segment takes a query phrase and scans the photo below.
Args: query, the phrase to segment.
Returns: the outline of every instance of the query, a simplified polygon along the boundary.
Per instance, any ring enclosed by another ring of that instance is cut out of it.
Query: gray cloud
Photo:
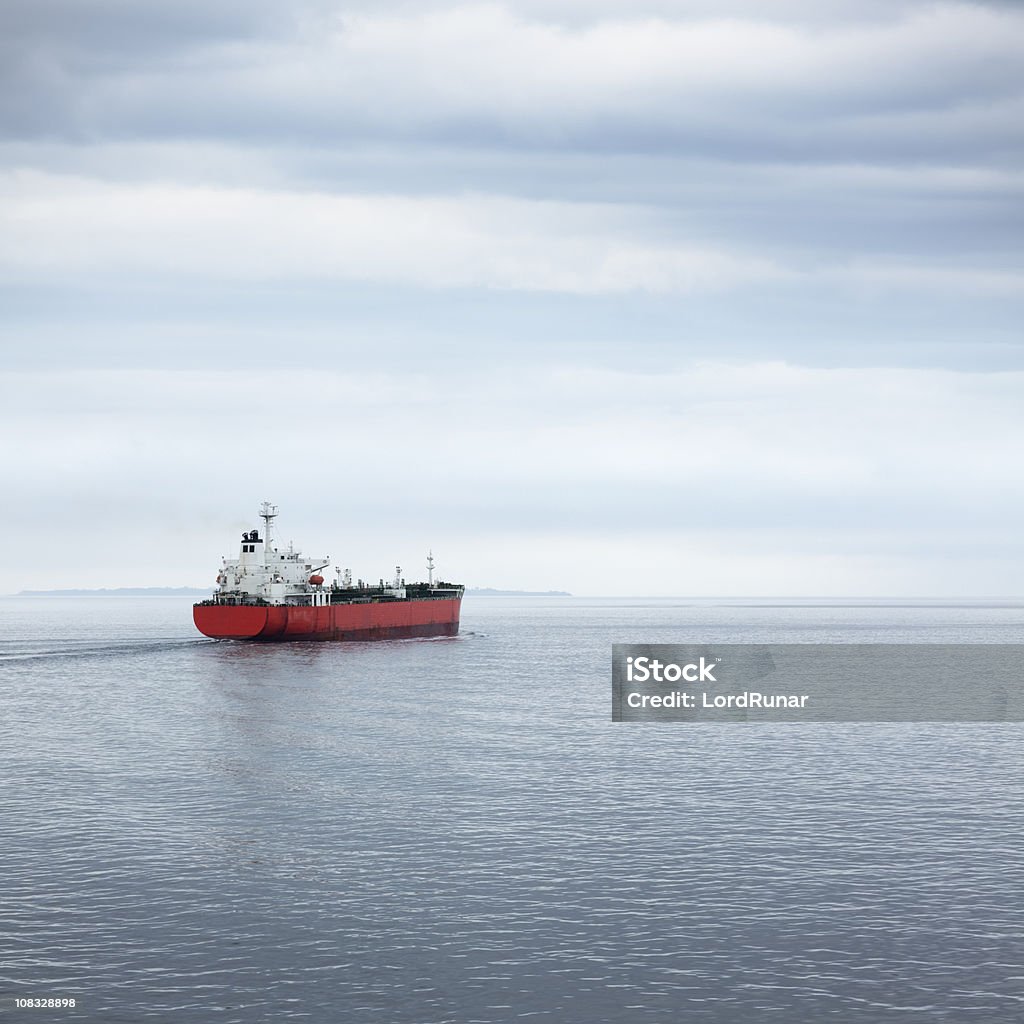
[[[373,575],[433,544],[460,575],[480,584],[642,592],[665,576],[703,592],[1009,593],[1020,579],[1021,279],[1023,16],[1015,4],[838,0],[455,3],[8,3],[0,12],[0,276],[3,462],[18,543],[0,587],[202,582],[261,498],[279,500],[300,539]],[[48,542],[86,517],[98,527],[79,564]]]
[[[526,7],[432,5],[338,9],[246,7],[151,6],[140,10],[100,5],[94,22],[82,10],[27,16],[10,26],[11,68],[4,123],[14,138],[62,137],[83,140],[185,138],[340,144],[368,140],[505,150],[657,153],[745,160],[826,160],[952,158],[969,148],[982,156],[1005,155],[1021,113],[1024,16],[1009,7],[950,4],[907,5],[879,21],[794,21],[809,5],[780,5],[790,20],[733,15],[609,5],[606,19],[560,25]]]

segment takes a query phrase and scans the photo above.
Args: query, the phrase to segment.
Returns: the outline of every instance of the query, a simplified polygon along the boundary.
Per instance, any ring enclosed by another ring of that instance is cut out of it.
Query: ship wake
[[[123,642],[97,643],[93,641],[67,641],[56,647],[53,643],[43,644],[12,640],[0,646],[0,662],[89,658],[105,658],[129,655],[148,654],[192,648],[218,642],[205,638],[146,640],[135,642]]]

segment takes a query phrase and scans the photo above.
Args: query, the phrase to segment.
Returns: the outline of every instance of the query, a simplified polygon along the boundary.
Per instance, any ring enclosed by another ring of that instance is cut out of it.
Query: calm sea
[[[610,654],[615,642],[1024,642],[1024,603],[881,604],[613,599],[468,598],[459,638],[360,645],[298,643],[266,646],[207,641],[193,632],[188,602],[180,599],[4,599],[0,654],[0,1012],[25,1020],[240,1022],[292,1021],[412,1024],[491,1022],[1018,1022],[1024,1019],[1024,725],[613,725],[610,720]],[[16,1009],[14,998],[74,997],[74,1010]]]

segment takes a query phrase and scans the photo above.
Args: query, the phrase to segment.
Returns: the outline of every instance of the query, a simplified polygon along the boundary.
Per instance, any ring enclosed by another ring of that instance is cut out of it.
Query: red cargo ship
[[[360,580],[353,585],[350,571],[337,570],[338,580],[328,586],[320,572],[328,566],[329,558],[309,558],[290,547],[284,551],[272,546],[272,525],[278,509],[265,501],[259,513],[265,524],[262,538],[257,528],[243,533],[239,559],[224,560],[212,599],[194,604],[193,617],[199,631],[212,638],[274,641],[303,639],[359,641],[457,635],[464,586],[434,581],[433,555],[427,558],[428,582],[407,585],[398,567],[393,582],[370,586]]]

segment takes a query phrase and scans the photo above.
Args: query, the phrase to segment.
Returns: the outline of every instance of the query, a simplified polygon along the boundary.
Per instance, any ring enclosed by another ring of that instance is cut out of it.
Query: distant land
[[[99,596],[188,596],[205,595],[210,593],[210,589],[201,589],[185,587],[172,588],[160,587],[147,587],[143,588],[60,589],[54,590],[21,590],[16,596],[38,597],[59,596]]]
[[[84,596],[94,597],[117,596],[201,596],[210,594],[212,589],[203,589],[184,587],[172,588],[147,587],[141,588],[62,589],[52,590],[22,590],[15,596],[30,597],[71,597]],[[506,590],[490,588],[467,588],[466,595],[481,596],[501,596],[566,597],[573,596],[567,591],[540,591]]]
[[[553,590],[545,591],[507,590],[490,588],[467,588],[466,595],[483,596],[512,596],[551,597],[555,596],[562,597],[568,597],[573,596],[569,592]]]

